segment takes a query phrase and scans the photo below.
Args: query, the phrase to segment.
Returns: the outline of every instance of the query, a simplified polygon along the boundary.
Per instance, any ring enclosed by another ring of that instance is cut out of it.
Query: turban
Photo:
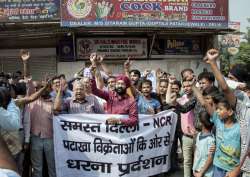
[[[130,87],[131,85],[130,80],[127,76],[123,75],[119,75],[116,77],[116,81],[121,80],[125,82],[126,86],[126,88]]]

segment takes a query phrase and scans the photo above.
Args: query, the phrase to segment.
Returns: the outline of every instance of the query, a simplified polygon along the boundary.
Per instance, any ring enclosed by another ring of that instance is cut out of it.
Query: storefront
[[[32,52],[36,50],[34,57],[34,72],[49,73],[49,74],[60,73],[65,73],[68,77],[72,77],[74,73],[88,63],[88,57],[91,52],[96,52],[105,56],[105,61],[114,73],[122,72],[123,63],[129,57],[135,61],[132,67],[142,71],[148,68],[153,69],[160,68],[170,73],[179,74],[182,69],[187,68],[191,68],[198,72],[202,71],[206,66],[202,61],[202,57],[208,48],[217,46],[216,34],[227,32],[228,16],[228,4],[227,0],[222,3],[218,0],[212,1],[170,0],[158,1],[109,1],[105,3],[101,3],[97,0],[92,1],[88,0],[80,1],[72,0],[63,0],[60,5],[55,1],[49,1],[41,7],[35,7],[42,10],[36,13],[37,18],[33,15],[20,15],[24,10],[19,12],[19,15],[13,15],[4,19],[0,18],[5,24],[3,29],[4,33],[0,34],[0,38],[3,42],[0,46],[0,58],[2,70],[6,72],[11,72],[14,70],[20,70],[21,65],[16,64],[12,65],[12,63],[18,63],[19,59],[12,55],[12,51],[6,53],[6,49],[12,48],[16,51],[21,48],[30,48]],[[8,1],[5,5],[5,9],[10,9],[14,4],[19,5],[13,1],[11,6],[6,5],[12,3]],[[27,6],[32,3],[35,8],[33,1],[25,3]],[[61,24],[59,18],[59,8],[61,11]],[[81,1],[84,4],[76,4]],[[11,39],[7,35],[12,34]]]

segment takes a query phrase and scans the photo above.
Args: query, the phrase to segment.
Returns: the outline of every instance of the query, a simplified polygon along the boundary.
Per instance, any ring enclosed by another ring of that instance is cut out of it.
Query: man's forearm
[[[26,77],[30,76],[29,64],[28,61],[23,61],[24,73],[24,77]]]
[[[61,111],[62,103],[62,91],[58,91],[54,104],[54,110],[57,111]]]
[[[236,102],[236,98],[232,90],[230,89],[225,80],[224,77],[218,67],[216,62],[212,62],[211,64],[210,62],[211,69],[213,72],[215,77],[218,82],[218,83],[226,97],[229,102],[232,106],[235,106]]]

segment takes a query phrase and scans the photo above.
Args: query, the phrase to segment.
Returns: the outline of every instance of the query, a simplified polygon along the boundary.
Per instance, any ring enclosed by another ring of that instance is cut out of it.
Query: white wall
[[[190,68],[194,70],[195,74],[197,75],[201,72],[202,72],[204,68],[207,68],[209,71],[208,65],[203,62],[201,58],[199,59],[171,59],[144,61],[135,61],[132,67],[132,69],[138,69],[141,71],[145,70],[146,69],[152,69],[157,70],[155,69],[160,68],[165,71],[169,73],[174,74],[179,80],[180,78],[180,74],[182,70],[186,68]]]
[[[138,69],[142,72],[146,69],[151,69],[155,70],[159,68],[169,73],[176,75],[177,78],[180,78],[180,73],[183,69],[188,68],[190,68],[194,70],[196,75],[203,71],[204,68],[208,68],[208,70],[209,70],[208,66],[203,62],[201,56],[199,57],[201,58],[181,58],[181,57],[173,59],[166,59],[158,60],[160,59],[148,60],[137,60],[133,62],[131,70],[132,69]],[[57,69],[57,73],[60,74],[64,73],[68,79],[72,78],[74,74],[78,71],[85,65],[85,61],[82,61],[78,62],[58,62]],[[122,73],[123,71],[123,63],[122,61],[118,62],[114,62],[113,65],[109,60],[108,64],[111,70],[115,73]]]
[[[73,78],[74,74],[79,71],[79,70],[85,66],[85,62],[83,61],[79,61],[75,62],[58,62],[57,65],[57,74],[65,74],[66,78],[69,79]]]

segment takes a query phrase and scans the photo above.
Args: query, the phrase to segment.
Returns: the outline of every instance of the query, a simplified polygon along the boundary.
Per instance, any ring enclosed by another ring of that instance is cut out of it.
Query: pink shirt
[[[194,125],[194,113],[192,109],[191,111],[190,111],[186,113],[181,113],[181,127],[184,134],[188,135],[192,135],[192,130],[195,130]],[[177,99],[177,102],[181,105],[183,105],[190,100],[188,99],[187,95],[183,95],[182,97]]]
[[[31,132],[32,134],[40,137],[41,138],[53,138],[53,126],[52,122],[53,114],[53,104],[51,100],[45,100],[41,98],[39,98],[39,99],[31,103],[30,103],[29,107],[30,111],[30,116],[31,128],[30,126]]]

